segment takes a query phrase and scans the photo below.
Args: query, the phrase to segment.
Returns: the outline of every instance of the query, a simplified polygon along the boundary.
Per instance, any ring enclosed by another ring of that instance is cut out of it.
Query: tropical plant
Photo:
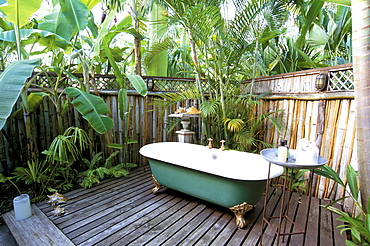
[[[30,16],[41,6],[42,0],[7,0],[7,5],[1,7],[1,11],[5,14],[7,21],[13,23],[14,27],[14,33],[17,49],[18,60],[23,60],[22,55],[21,48],[22,50],[21,41],[21,37],[20,28],[28,23]]]
[[[122,163],[115,165],[113,164],[113,160],[120,151],[115,151],[106,159],[104,163],[102,161],[102,152],[97,153],[90,161],[84,158],[83,161],[89,169],[78,174],[78,176],[82,179],[80,185],[85,188],[91,188],[95,184],[99,184],[102,179],[109,177],[114,177],[116,178],[129,175],[129,171],[126,170],[127,168],[136,167],[136,165],[131,163]]]
[[[31,158],[35,151],[34,146],[35,146],[33,142],[34,140],[31,129],[30,116],[30,106],[28,103],[28,86],[32,83],[32,79],[26,81],[31,75],[35,67],[39,65],[41,60],[36,59],[34,60],[22,60],[14,62],[8,66],[0,76],[0,88],[3,93],[0,94],[0,105],[2,109],[0,113],[0,130],[4,127],[7,119],[11,114],[12,109],[19,97],[22,97],[24,117],[26,128],[27,144],[29,152],[28,154]]]
[[[15,187],[19,194],[22,194],[19,188],[18,187],[11,179],[15,178],[13,177],[6,177],[4,174],[0,173],[0,182],[2,183],[6,183],[8,181]]]
[[[347,166],[346,171],[346,182],[342,180],[336,172],[329,166],[325,165],[320,169],[315,169],[315,173],[321,175],[334,181],[345,189],[348,196],[343,197],[325,206],[329,210],[338,214],[342,216],[337,219],[344,222],[344,224],[337,227],[342,230],[340,231],[343,233],[348,231],[351,236],[351,240],[346,240],[347,246],[362,245],[370,245],[370,229],[369,225],[370,217],[370,200],[367,201],[367,207],[363,207],[361,203],[360,197],[360,193],[358,183],[358,172],[350,165]],[[331,205],[337,202],[343,200],[349,198],[355,203],[356,209],[355,215],[351,215]]]
[[[63,164],[75,161],[81,158],[81,154],[84,150],[88,148],[90,141],[88,134],[84,130],[77,127],[69,127],[62,135],[58,135],[53,141],[49,147],[49,149],[42,152],[47,156],[47,161],[54,163],[59,163]]]
[[[112,129],[114,125],[113,120],[105,115],[110,113],[108,106],[106,104],[102,98],[83,91],[77,88],[70,87],[65,89],[66,93],[73,99],[72,103],[76,108],[91,125],[94,129],[96,131],[101,134],[106,132]]]
[[[48,166],[45,161],[41,161],[37,159],[35,160],[28,160],[26,167],[17,167],[12,173],[17,182],[22,181],[26,184],[30,186],[33,195],[33,199],[39,198],[43,199],[46,194],[47,190],[47,183],[53,178],[49,176],[49,171]]]
[[[201,115],[205,126],[205,131],[203,134],[213,139],[217,142],[225,138],[224,132],[226,131],[229,137],[227,144],[227,148],[245,151],[254,152],[266,147],[272,147],[267,143],[261,141],[258,137],[262,124],[268,121],[274,125],[278,129],[282,130],[283,126],[280,115],[281,111],[271,112],[263,114],[256,114],[254,109],[260,102],[260,97],[265,95],[241,95],[240,90],[235,88],[230,88],[229,92],[232,91],[226,99],[226,117],[222,118],[222,110],[220,100],[209,98],[204,102],[200,104]],[[195,87],[187,91],[183,91],[176,93],[166,93],[161,95],[162,99],[157,99],[152,103],[158,108],[166,108],[177,103],[190,99],[199,100],[201,96]]]
[[[69,127],[62,135],[58,135],[53,141],[49,147],[49,149],[41,152],[46,155],[46,160],[49,165],[49,176],[52,177],[52,180],[49,179],[46,184],[46,187],[50,187],[55,188],[62,191],[68,190],[74,187],[75,181],[75,177],[78,172],[72,165],[77,161],[82,159],[82,152],[88,148],[90,141],[88,134],[84,130],[77,127]]]
[[[351,23],[351,12],[349,7],[330,4],[324,6],[325,10],[320,17],[319,22],[316,22],[309,33],[307,41],[313,47],[321,49],[323,54],[320,58],[324,64],[333,65],[338,65],[352,62]]]
[[[267,118],[273,119],[274,114],[264,116],[258,119],[254,118],[252,107],[258,100],[256,96],[252,95],[243,96],[240,89],[241,83],[245,78],[254,78],[259,76],[257,65],[260,61],[258,53],[259,48],[266,45],[268,41],[277,37],[281,34],[282,18],[287,13],[277,1],[246,1],[241,4],[234,19],[230,21],[225,21],[220,10],[221,2],[216,0],[202,1],[185,0],[179,1],[166,0],[160,2],[169,9],[169,13],[173,13],[171,18],[176,20],[186,30],[192,52],[194,71],[196,75],[196,92],[186,92],[181,96],[177,93],[172,95],[168,94],[163,96],[167,102],[161,102],[165,105],[187,99],[198,99],[206,131],[205,136],[220,140],[225,139],[229,148],[250,150],[258,145],[256,135],[262,122]],[[249,71],[244,70],[246,62],[250,64]],[[204,91],[209,92],[209,96],[205,98]],[[206,86],[201,83],[200,78],[205,82]],[[264,19],[263,15],[272,17]],[[156,106],[160,106],[159,101]]]

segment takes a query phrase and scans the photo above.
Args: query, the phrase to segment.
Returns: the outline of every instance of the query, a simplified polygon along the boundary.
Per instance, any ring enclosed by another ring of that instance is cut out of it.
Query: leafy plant
[[[68,95],[73,99],[72,103],[76,108],[98,133],[102,134],[112,129],[114,124],[112,119],[106,116],[105,114],[109,114],[110,112],[108,107],[102,98],[81,90],[77,88],[70,87],[65,89]]]
[[[48,150],[42,152],[47,155],[47,160],[53,163],[69,163],[70,161],[74,161],[78,160],[81,156],[81,152],[85,150],[88,146],[90,142],[89,136],[83,129],[76,127],[69,127],[62,135],[58,135],[53,141],[50,146]]]
[[[62,135],[58,135],[53,141],[49,147],[49,149],[41,152],[46,155],[46,159],[50,164],[49,170],[51,179],[49,179],[45,186],[48,187],[53,186],[59,190],[65,191],[73,188],[75,182],[75,178],[77,171],[73,168],[73,164],[78,160],[82,159],[82,152],[89,147],[90,140],[88,134],[84,130],[77,127],[69,127]]]
[[[16,188],[19,194],[21,194],[21,192],[17,185],[10,179],[12,179],[15,177],[7,177],[1,173],[0,174],[0,182],[2,183],[6,183],[8,181]]]
[[[28,60],[16,61],[11,64],[1,73],[0,78],[0,90],[4,93],[1,93],[0,100],[0,107],[2,108],[0,116],[0,129],[2,129],[7,119],[11,114],[14,105],[23,91],[27,80],[31,75],[35,67],[39,65],[41,60],[36,59],[34,60]],[[24,103],[25,107],[26,107],[25,101]]]
[[[286,187],[292,191],[295,191],[300,193],[304,193],[307,191],[306,188],[306,184],[307,180],[306,179],[302,179],[303,175],[309,170],[307,169],[292,169],[287,172],[287,169],[285,169],[283,175],[282,173],[281,178],[286,179],[287,183],[291,185],[288,187]]]
[[[283,126],[280,116],[281,111],[271,112],[260,114],[255,114],[254,107],[259,104],[261,95],[241,95],[241,91],[235,86],[230,86],[224,91],[229,92],[225,97],[225,114],[223,114],[222,104],[219,98],[206,97],[205,101],[199,103],[200,105],[201,114],[205,129],[204,135],[218,141],[223,139],[227,139],[226,143],[228,148],[251,152],[256,151],[262,147],[271,147],[269,144],[262,141],[258,138],[260,127],[267,121],[273,124],[277,129],[282,130]],[[199,92],[195,89],[190,89],[187,91],[183,91],[176,93],[166,93],[161,95],[162,99],[155,100],[152,104],[159,108],[165,108],[183,101],[190,99],[200,100],[201,96]]]
[[[315,173],[331,179],[347,190],[348,196],[339,199],[326,206],[325,207],[331,211],[341,215],[341,217],[337,219],[346,223],[337,227],[341,229],[341,233],[348,231],[351,236],[351,240],[346,240],[346,244],[349,246],[360,245],[367,246],[365,245],[370,245],[370,198],[367,202],[366,211],[363,207],[360,201],[359,195],[358,178],[358,172],[354,170],[352,166],[348,164],[346,171],[346,177],[347,183],[344,182],[334,170],[330,167],[325,165],[321,169],[315,169]],[[354,202],[357,208],[357,216],[353,216],[331,205],[335,203],[346,198],[351,198]]]
[[[29,160],[26,167],[17,167],[12,173],[17,181],[23,181],[26,185],[30,185],[33,195],[33,199],[40,197],[46,194],[47,183],[52,177],[49,176],[48,166],[45,161],[40,161],[37,159],[35,160]]]
[[[115,165],[113,163],[113,159],[120,151],[115,151],[106,159],[104,163],[102,161],[103,157],[102,156],[102,151],[96,154],[91,161],[84,158],[83,160],[89,169],[81,173],[77,176],[82,178],[81,186],[85,188],[91,188],[95,184],[99,184],[102,179],[109,177],[113,177],[117,178],[119,177],[126,176],[130,173],[125,169],[131,167],[136,167],[136,165],[131,163],[122,163]]]

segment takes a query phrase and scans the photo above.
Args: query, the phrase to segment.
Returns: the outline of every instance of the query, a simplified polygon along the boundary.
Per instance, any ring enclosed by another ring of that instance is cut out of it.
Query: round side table
[[[276,154],[277,152],[277,148],[269,148],[261,151],[260,154],[269,162],[268,179],[266,183],[266,189],[264,201],[264,205],[262,221],[262,225],[260,239],[260,245],[262,245],[263,234],[263,230],[265,223],[272,228],[274,232],[277,236],[277,245],[279,245],[280,240],[280,236],[283,236],[283,243],[284,241],[284,236],[288,235],[303,234],[303,246],[305,242],[305,236],[307,228],[308,212],[309,214],[311,199],[311,194],[313,175],[314,174],[313,169],[318,168],[326,164],[327,164],[328,160],[324,157],[320,156],[318,158],[318,164],[312,165],[299,164],[295,163],[295,155],[291,154],[289,157],[286,163],[282,162],[279,162]],[[305,225],[303,229],[296,224],[288,215],[289,211],[289,205],[292,191],[288,188],[292,186],[292,180],[287,181],[287,176],[290,171],[291,176],[294,169],[311,169],[310,177],[308,179],[308,188],[307,194],[309,198],[307,209],[306,214],[305,212],[306,220]],[[270,171],[271,163],[278,165],[283,166],[285,170],[285,177],[283,182],[282,193],[282,202],[280,203],[280,207],[279,216],[266,217],[266,210],[268,199],[267,199],[270,183]],[[299,230],[296,232],[287,232],[286,229],[287,219],[291,222],[293,226]],[[275,226],[270,223],[271,219],[278,219],[278,227]],[[295,153],[295,150],[291,149],[290,150],[291,153]],[[288,199],[285,198],[288,194]]]

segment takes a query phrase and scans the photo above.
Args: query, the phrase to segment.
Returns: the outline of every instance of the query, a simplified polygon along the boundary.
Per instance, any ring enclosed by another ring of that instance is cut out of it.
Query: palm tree
[[[318,59],[325,64],[332,65],[336,65],[350,63],[352,62],[351,25],[352,24],[351,11],[349,7],[340,5],[328,4],[325,9],[319,17],[319,20],[315,22],[313,27],[309,33],[308,40],[307,40],[311,47],[319,48],[321,53],[324,53]]]
[[[367,204],[366,204],[370,197],[370,151],[368,151],[370,139],[370,98],[369,94],[370,82],[370,72],[369,68],[370,64],[370,51],[368,48],[370,45],[370,27],[368,24],[368,20],[370,16],[370,0],[330,0],[329,2],[349,6],[351,6],[353,15],[352,18],[353,54],[353,65],[355,89],[356,120],[357,142],[357,152],[359,175],[359,179],[362,207],[367,209]]]
[[[259,50],[267,46],[270,40],[277,37],[281,33],[280,29],[284,21],[283,17],[287,12],[279,1],[267,1],[261,0],[247,1],[239,0],[238,9],[234,19],[228,21],[224,19],[220,11],[222,2],[218,0],[201,1],[193,0],[165,0],[161,3],[168,8],[171,15],[172,22],[176,22],[186,30],[192,52],[193,64],[197,80],[197,93],[191,93],[187,94],[190,99],[196,97],[200,102],[200,107],[203,113],[207,135],[219,139],[230,139],[229,146],[235,148],[232,142],[239,142],[251,132],[245,126],[250,125],[248,120],[250,108],[248,104],[256,102],[251,96],[239,99],[240,92],[239,87],[241,81],[248,77],[256,77],[260,75],[257,68],[260,58]],[[183,97],[170,95],[167,102],[172,103],[183,100]],[[203,80],[210,95],[206,100],[203,94]],[[247,141],[244,146],[250,145],[254,141]],[[246,67],[251,69],[246,72]],[[252,138],[256,137],[251,133]]]
[[[353,17],[353,65],[355,88],[356,119],[357,137],[357,154],[359,169],[359,181],[363,207],[367,208],[366,203],[370,197],[370,151],[368,151],[370,140],[370,90],[370,51],[368,47],[370,46],[370,27],[367,23],[370,16],[370,0],[353,0],[351,1]]]

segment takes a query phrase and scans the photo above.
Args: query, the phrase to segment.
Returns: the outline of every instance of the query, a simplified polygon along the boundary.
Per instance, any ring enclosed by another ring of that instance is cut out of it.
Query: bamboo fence
[[[261,139],[276,146],[281,139],[287,139],[290,147],[295,148],[299,139],[306,138],[311,141],[316,141],[320,149],[320,154],[329,160],[328,164],[336,170],[343,179],[346,167],[350,164],[357,168],[355,134],[356,136],[355,120],[354,93],[351,86],[342,89],[350,84],[352,67],[349,65],[304,71],[256,79],[253,84],[253,93],[259,94],[269,91],[268,95],[264,96],[262,102],[256,109],[256,113],[263,113],[283,110],[281,116],[285,123],[286,131],[282,132],[277,131],[271,124],[265,123],[261,130]],[[102,150],[106,156],[114,150],[105,146],[109,143],[124,143],[124,131],[127,130],[129,138],[137,141],[137,143],[129,145],[129,162],[146,165],[146,160],[138,154],[140,147],[148,143],[166,141],[177,141],[175,131],[180,129],[179,123],[175,128],[168,132],[169,127],[174,119],[167,117],[179,107],[189,107],[198,103],[195,101],[189,100],[163,111],[153,108],[151,103],[163,93],[163,89],[156,91],[152,91],[145,97],[140,96],[134,91],[129,91],[128,99],[130,104],[129,124],[126,129],[119,117],[117,90],[100,90],[100,96],[105,100],[111,111],[110,116],[114,121],[115,125],[114,129],[103,135],[96,134],[87,123],[73,107],[69,108],[63,118],[63,127],[77,126],[87,130],[92,140],[90,152],[96,153]],[[0,134],[0,172],[11,170],[25,161],[27,151],[25,147],[27,142],[23,121],[11,117]],[[47,149],[51,142],[58,134],[55,108],[46,97],[36,112],[32,113],[32,130],[35,137],[36,150],[40,152]],[[313,191],[316,197],[334,199],[344,196],[344,191],[328,179],[315,175],[313,186]],[[320,73],[328,73],[330,80],[327,91],[317,91],[314,86],[315,78]],[[191,127],[196,133],[196,142],[202,138],[201,121],[194,118]],[[250,81],[246,81],[246,93],[249,89]],[[352,208],[352,204],[345,204],[348,208]]]
[[[344,180],[347,165],[351,165],[357,170],[356,145],[355,109],[354,98],[354,91],[347,88],[344,90],[332,89],[334,88],[342,88],[335,85],[338,83],[346,83],[351,82],[352,77],[341,78],[340,82],[336,80],[343,74],[347,74],[351,67],[350,65],[292,73],[279,76],[269,77],[258,79],[254,82],[254,93],[263,93],[270,90],[270,95],[263,97],[263,102],[258,109],[259,113],[273,112],[279,110],[283,110],[281,116],[285,124],[285,132],[280,132],[267,122],[264,126],[261,138],[266,142],[271,143],[277,146],[280,139],[287,139],[290,147],[295,149],[299,139],[306,138],[307,140],[316,142],[320,150],[320,155],[325,157],[329,160],[328,165],[332,167],[340,176]],[[345,191],[329,179],[315,175],[314,178],[312,191],[315,196],[321,198],[337,199],[345,196]],[[328,73],[330,78],[328,88],[324,92],[316,90],[315,85],[316,76],[321,73]],[[351,201],[347,199],[344,204],[346,211],[352,210],[353,205]]]

